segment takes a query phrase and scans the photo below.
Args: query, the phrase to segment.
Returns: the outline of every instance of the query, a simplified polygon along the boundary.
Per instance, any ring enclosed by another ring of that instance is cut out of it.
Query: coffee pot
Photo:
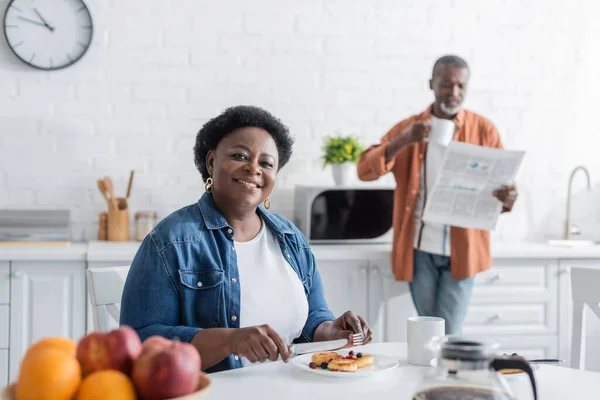
[[[534,374],[529,363],[520,357],[501,357],[497,356],[498,343],[452,336],[446,336],[434,339],[427,346],[436,357],[432,362],[433,368],[420,385],[413,396],[413,400],[463,400],[467,399],[486,400],[516,400],[504,377],[499,371],[508,369],[520,371],[528,376],[531,383],[534,399],[537,400],[537,388]]]

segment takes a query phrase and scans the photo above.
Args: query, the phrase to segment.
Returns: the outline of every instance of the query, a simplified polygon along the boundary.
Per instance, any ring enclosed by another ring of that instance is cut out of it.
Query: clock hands
[[[31,23],[34,24],[44,27],[46,27],[46,25],[38,21],[33,20],[22,16],[19,16],[17,17],[23,20]]]
[[[46,27],[52,32],[53,32],[55,28],[49,25],[38,10],[35,8],[34,7],[34,11],[43,23],[45,27]]]
[[[42,22],[41,22],[24,17],[20,15],[17,17],[19,18],[30,23],[41,26],[45,27],[48,29],[52,32],[54,32],[55,28],[49,25],[42,16],[37,9],[34,8],[34,11],[38,16]]]

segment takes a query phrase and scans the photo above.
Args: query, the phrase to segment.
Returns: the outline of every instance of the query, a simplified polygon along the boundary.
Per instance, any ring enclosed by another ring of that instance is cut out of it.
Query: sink
[[[547,243],[552,246],[563,247],[568,247],[572,248],[581,247],[591,247],[596,245],[595,241],[589,240],[549,240]]]

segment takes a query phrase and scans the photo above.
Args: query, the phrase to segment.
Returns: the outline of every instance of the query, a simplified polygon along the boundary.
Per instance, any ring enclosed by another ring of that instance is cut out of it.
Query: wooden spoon
[[[98,179],[97,181],[97,185],[100,192],[104,198],[107,202],[108,203],[110,203],[110,201],[108,197],[106,192],[106,188],[103,180],[102,179]]]
[[[110,195],[110,201],[112,205],[113,205],[115,209],[118,209],[118,205],[114,194],[114,188],[113,183],[110,177],[106,176],[104,179],[104,185],[106,189],[106,190]]]
[[[134,176],[134,170],[131,170],[130,175],[127,192],[126,197],[128,200],[129,198],[131,193],[133,180]]]

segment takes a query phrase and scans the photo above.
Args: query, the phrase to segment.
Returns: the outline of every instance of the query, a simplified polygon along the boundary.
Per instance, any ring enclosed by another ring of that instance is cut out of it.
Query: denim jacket
[[[240,285],[236,255],[233,238],[234,232],[215,205],[212,195],[205,193],[198,202],[176,211],[160,222],[141,244],[129,270],[122,296],[120,324],[130,326],[136,330],[142,340],[157,335],[189,342],[199,330],[210,328],[239,328],[240,304]],[[265,224],[277,237],[283,254],[303,284],[309,306],[309,314],[298,342],[311,342],[316,329],[322,322],[334,320],[334,316],[327,306],[319,273],[316,267],[314,257],[306,239],[290,221],[259,207],[258,212]],[[213,372],[242,367],[241,359],[231,355],[205,372]],[[273,302],[285,303],[285,299],[273,299]]]

